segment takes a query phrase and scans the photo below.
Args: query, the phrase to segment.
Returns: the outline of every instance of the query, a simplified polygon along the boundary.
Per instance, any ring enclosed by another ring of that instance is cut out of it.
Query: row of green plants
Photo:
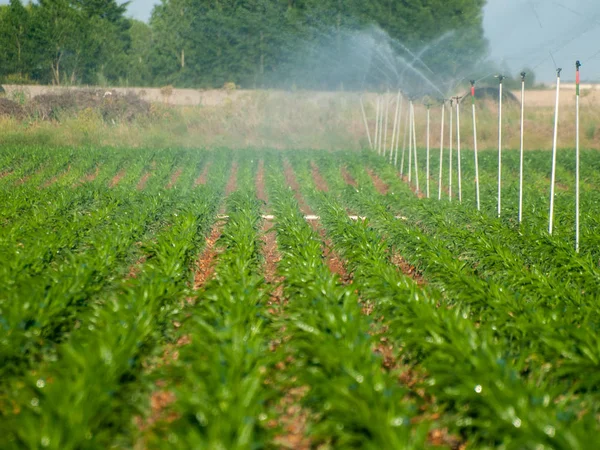
[[[2,323],[8,331],[2,340],[4,366],[0,397],[2,430],[10,448],[63,448],[104,447],[128,440],[134,415],[140,414],[144,391],[139,381],[146,356],[166,342],[173,317],[179,313],[182,299],[189,294],[195,259],[216,214],[229,162],[229,155],[218,156],[212,163],[216,171],[209,177],[210,187],[194,187],[201,158],[191,153],[157,155],[149,159],[131,152],[126,159],[128,174],[117,187],[110,188],[105,176],[80,186],[67,183],[55,191],[63,194],[72,216],[87,216],[79,222],[61,218],[59,209],[46,214],[53,226],[51,234],[36,237],[44,222],[26,230],[23,237],[31,237],[32,250],[54,254],[39,267],[14,265],[7,277],[15,282],[3,288],[0,297]],[[183,168],[177,189],[164,189],[176,166]],[[153,173],[143,191],[135,190],[140,175],[149,170]],[[80,198],[82,212],[70,206],[68,196]],[[33,189],[31,195],[46,196],[46,189]],[[35,207],[47,206],[38,200]]]
[[[549,445],[555,448],[584,448],[589,435],[585,426],[595,426],[590,414],[575,422],[576,412],[590,406],[589,398],[576,405],[569,404],[576,389],[567,387],[544,373],[551,368],[536,367],[529,359],[537,353],[528,353],[520,341],[521,347],[512,352],[514,337],[510,335],[512,329],[482,316],[474,316],[469,305],[479,297],[480,301],[487,302],[491,293],[486,291],[488,282],[463,272],[455,277],[447,276],[464,264],[448,253],[438,241],[417,229],[413,231],[410,223],[396,219],[369,189],[359,183],[358,189],[342,187],[341,197],[364,197],[364,202],[353,202],[352,207],[371,214],[372,223],[352,223],[347,216],[347,210],[330,194],[317,193],[309,188],[312,182],[307,163],[298,158],[297,167],[308,195],[317,207],[339,250],[349,261],[354,270],[355,284],[361,294],[371,296],[382,308],[389,320],[389,330],[403,349],[407,362],[425,370],[427,375],[423,382],[425,389],[446,408],[451,428],[457,428],[479,446],[494,446],[500,441],[515,448],[534,448],[538,445]],[[394,281],[394,272],[390,267],[390,253],[400,250],[407,259],[429,264],[431,279],[443,278],[439,283],[410,295],[404,281]],[[322,173],[328,181],[330,189],[343,184],[338,165],[321,164]],[[529,311],[514,312],[521,316]],[[407,231],[400,235],[399,228]],[[383,237],[387,245],[381,245]]]

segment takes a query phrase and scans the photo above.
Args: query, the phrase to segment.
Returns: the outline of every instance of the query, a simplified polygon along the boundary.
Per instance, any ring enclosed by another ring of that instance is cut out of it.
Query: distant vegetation
[[[0,8],[0,43],[1,53],[0,76],[3,83],[18,84],[161,86],[208,88],[230,83],[247,88],[260,87],[353,89],[382,82],[367,72],[380,70],[372,62],[373,54],[362,54],[355,44],[362,32],[393,43],[392,52],[412,62],[413,56],[403,45],[416,51],[453,30],[452,37],[439,47],[429,49],[423,58],[433,70],[451,74],[485,55],[487,44],[483,35],[482,20],[484,0],[454,0],[434,3],[428,0],[406,2],[343,0],[220,0],[164,0],[153,11],[149,24],[126,18],[127,3],[121,5],[115,0],[41,0],[34,4],[24,5],[21,0],[11,0],[9,5]]]

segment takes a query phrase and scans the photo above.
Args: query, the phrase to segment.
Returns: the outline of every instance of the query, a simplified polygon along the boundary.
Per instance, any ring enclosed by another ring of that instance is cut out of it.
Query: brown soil
[[[216,242],[220,238],[224,225],[224,221],[217,221],[213,227],[210,234],[206,239],[205,249],[199,257],[196,264],[196,271],[194,277],[194,290],[199,290],[211,279],[214,273],[217,251],[215,247]]]
[[[342,167],[341,169],[341,173],[343,177],[346,184],[350,185],[356,188],[358,185],[357,183],[352,176],[348,171],[346,167]]]
[[[53,185],[54,184],[66,175],[71,171],[71,166],[69,165],[66,171],[65,171],[60,174],[53,177],[45,182],[42,186],[42,188],[47,188]]]
[[[195,181],[194,183],[194,187],[196,187],[200,185],[204,185],[207,183],[207,179],[211,163],[212,162],[208,162],[204,167],[201,173]]]
[[[295,176],[293,169],[287,160],[283,163],[284,167],[284,174],[287,185],[291,188],[298,203],[301,211],[304,215],[311,215],[314,213],[310,207],[305,201],[303,197],[300,192],[300,187]]]
[[[151,178],[152,174],[151,172],[147,172],[142,175],[136,187],[137,190],[140,191],[144,190],[147,184],[149,179]]]
[[[319,221],[311,221],[311,225],[321,238],[322,244],[322,251],[323,257],[328,267],[331,272],[338,275],[344,284],[348,284],[352,283],[352,275],[347,272],[343,261],[337,253],[333,249],[333,245],[331,240],[327,238],[325,229],[322,226]]]
[[[271,292],[270,305],[280,305],[284,302],[282,281],[285,279],[277,274],[277,266],[281,259],[277,246],[276,235],[273,229],[273,223],[269,221],[264,221],[262,228],[262,238],[263,244],[262,251],[265,263],[263,270],[266,283],[272,287]]]
[[[91,172],[87,174],[79,180],[79,182],[75,184],[75,186],[84,185],[82,184],[93,182],[99,175],[100,170],[100,166],[97,166],[95,170],[96,171]]]
[[[0,179],[2,179],[13,174],[13,171],[4,171],[6,172],[1,172],[0,175]]]
[[[227,185],[226,184],[225,194],[228,195],[234,192],[237,188],[237,178],[238,164],[236,160],[232,163],[230,175]]]
[[[373,184],[378,192],[383,195],[387,194],[389,190],[389,185],[384,182],[372,169],[367,169],[367,173],[368,173],[372,180]]]
[[[147,255],[143,255],[138,258],[138,260],[129,268],[128,273],[125,278],[126,280],[135,279],[139,276],[140,272],[143,265],[146,261],[147,259]],[[137,245],[140,246],[142,242],[138,242]]]
[[[316,186],[317,190],[324,192],[328,192],[329,190],[327,183],[321,175],[318,168],[314,161],[311,161],[311,165],[312,173],[313,180]]]
[[[168,185],[167,183],[166,189],[172,189],[177,183],[183,172],[183,168],[179,168],[171,175]]]
[[[256,179],[256,187],[257,195],[258,199],[268,205],[268,197],[265,191],[264,176],[264,161],[260,160],[258,165],[258,169]]]
[[[396,253],[392,256],[392,262],[395,266],[399,268],[402,273],[412,279],[416,282],[418,286],[422,286],[427,284],[425,280],[421,274],[416,271],[415,267],[410,265],[400,254]]]
[[[282,429],[282,433],[277,435],[274,439],[274,443],[277,448],[283,449],[308,450],[312,448],[311,441],[307,434],[307,426],[311,416],[310,411],[302,407],[300,403],[310,389],[308,386],[300,386],[288,390],[280,400],[275,409],[280,414],[277,420],[270,424],[273,427],[278,427]]]
[[[121,169],[111,180],[109,183],[109,187],[112,188],[116,187],[125,176],[126,174],[126,169]]]

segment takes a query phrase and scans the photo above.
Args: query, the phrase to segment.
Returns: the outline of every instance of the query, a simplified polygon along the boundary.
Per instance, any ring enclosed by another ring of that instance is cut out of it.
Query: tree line
[[[463,69],[486,54],[486,45],[482,24],[484,0],[163,0],[154,9],[148,24],[127,17],[127,3],[120,4],[115,0],[44,0],[24,5],[21,0],[10,0],[10,4],[0,8],[0,76],[4,83],[77,84],[136,86],[220,87],[229,82],[245,88],[263,87],[338,88],[358,89],[369,85],[390,86],[406,77],[428,78],[435,81],[460,75]]]

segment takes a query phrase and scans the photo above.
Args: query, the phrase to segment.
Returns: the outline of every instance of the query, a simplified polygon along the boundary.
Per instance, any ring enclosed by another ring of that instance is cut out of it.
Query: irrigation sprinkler
[[[575,249],[577,253],[579,253],[580,241],[580,114],[579,116],[580,110],[580,69],[581,65],[580,61],[576,61],[576,187],[575,218]]]
[[[521,106],[520,129],[520,161],[519,196],[519,209],[518,220],[520,224],[522,222],[523,210],[523,193],[524,171],[524,104],[525,86],[526,72],[522,71],[520,75],[521,75]]]
[[[409,126],[408,137],[409,141],[408,152],[408,182],[410,186],[412,179],[412,154],[413,156],[412,147],[413,141],[412,137],[413,133],[413,103],[410,99],[409,106]]]
[[[420,190],[419,184],[418,161],[417,145],[416,136],[415,117],[414,104],[411,103],[412,115],[412,136],[413,140],[414,158],[415,177],[416,185],[416,193],[419,194]]]
[[[462,182],[461,159],[461,148],[460,125],[460,97],[455,97],[456,103],[456,122],[457,144],[457,160],[458,182],[458,193],[459,203],[462,203]]]
[[[426,194],[427,198],[430,198],[430,106],[428,103],[426,106],[427,110],[426,127]]]
[[[497,213],[499,218],[501,215],[501,197],[502,175],[502,111],[503,89],[503,79],[506,78],[502,75],[497,75],[499,82],[499,95],[498,118],[498,181],[497,204]]]
[[[477,135],[476,115],[475,98],[475,80],[471,80],[471,87],[472,109],[473,131],[474,154],[475,172],[476,196],[477,210],[480,211],[480,199],[479,176],[478,158]]]
[[[552,161],[551,184],[550,200],[549,223],[548,231],[551,236],[553,232],[554,200],[556,171],[556,157],[557,151],[558,129],[558,124],[560,83],[560,76],[562,69],[560,68],[556,68],[557,78],[556,95],[555,112],[554,127],[553,144]]]
[[[453,176],[452,172],[453,148],[453,100],[451,97],[450,102],[450,106],[449,111],[450,109],[449,129],[450,127],[449,134],[449,191],[449,201],[452,202],[452,188]]]
[[[389,117],[389,106],[390,104],[389,93],[390,92],[386,93],[386,98],[385,119],[385,124],[383,138],[383,145],[382,152],[384,158],[386,156],[387,148],[387,137],[388,133]]]
[[[443,158],[444,136],[444,132],[445,110],[445,102],[446,101],[442,100],[441,111],[441,125],[440,148],[439,172],[438,191],[438,200],[441,200],[442,192],[443,167]]]
[[[380,106],[380,96],[378,95],[376,99],[376,118],[375,122],[374,139],[374,145],[372,149],[377,150],[378,139],[379,133],[379,126]]]
[[[397,137],[397,128],[399,115],[399,111],[401,98],[401,91],[399,90],[397,95],[396,104],[395,114],[393,126],[392,139],[390,147],[390,161],[391,163],[393,157],[394,151],[394,147],[395,141]]]
[[[373,146],[370,132],[369,128],[366,114],[362,97],[361,95],[360,99],[360,103],[362,114],[364,124],[369,144],[369,148],[373,151]]]

